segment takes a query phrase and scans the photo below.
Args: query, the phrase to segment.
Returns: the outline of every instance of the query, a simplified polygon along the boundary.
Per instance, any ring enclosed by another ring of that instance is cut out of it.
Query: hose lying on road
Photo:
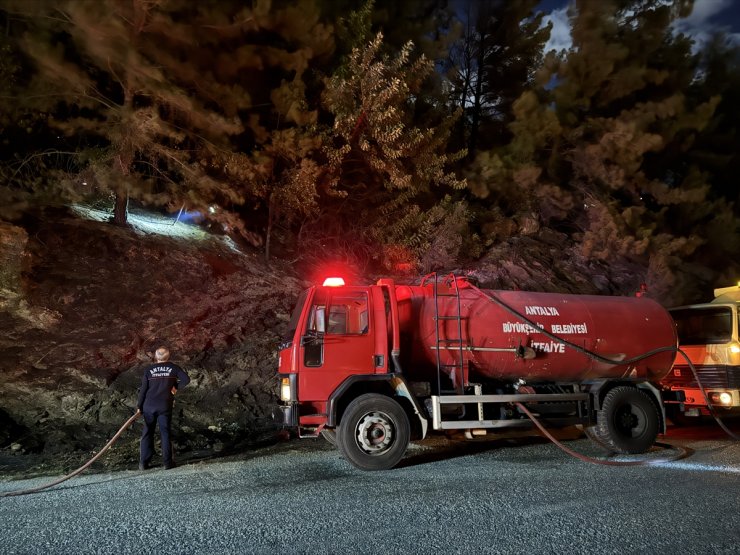
[[[632,461],[617,461],[594,458],[584,455],[573,450],[564,445],[554,437],[522,403],[518,402],[516,404],[530,419],[545,436],[549,440],[566,453],[585,462],[609,466],[640,466],[660,464],[677,460],[684,458],[689,454],[688,450],[682,447],[661,443],[655,443],[654,445],[665,448],[674,449],[678,452],[673,456],[663,458],[638,460]]]
[[[34,493],[50,488],[63,482],[81,473],[93,463],[114,444],[126,429],[131,426],[136,419],[142,414],[138,412],[129,418],[105,446],[91,459],[81,467],[69,474],[53,482],[34,488],[0,493],[0,497],[5,497],[16,496]]]

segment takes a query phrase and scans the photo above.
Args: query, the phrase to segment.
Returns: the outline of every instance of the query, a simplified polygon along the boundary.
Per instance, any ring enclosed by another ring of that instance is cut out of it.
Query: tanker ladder
[[[465,370],[460,293],[456,276],[451,274],[444,278],[447,289],[453,291],[445,293],[439,291],[438,274],[434,272],[422,278],[421,285],[423,287],[427,279],[433,279],[435,335],[436,342],[437,390],[440,395],[447,394],[464,394]],[[455,311],[453,315],[440,316],[439,301],[441,297],[455,298]],[[455,323],[456,337],[442,337],[440,330],[440,322],[451,321]],[[458,357],[456,362],[452,364],[442,364],[441,355],[441,350],[453,350],[458,352]],[[442,390],[441,375],[443,369],[449,369],[453,384],[453,390]]]

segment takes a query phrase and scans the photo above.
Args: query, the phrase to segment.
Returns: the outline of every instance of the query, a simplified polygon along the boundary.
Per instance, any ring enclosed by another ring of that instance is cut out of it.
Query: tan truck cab
[[[740,413],[740,348],[738,308],[740,304],[740,284],[714,290],[715,299],[709,303],[677,307],[669,310],[676,324],[680,347],[686,354],[694,365],[700,380],[716,413],[720,417]],[[706,401],[685,358],[679,354],[671,371],[662,381],[663,386],[673,391],[682,391],[685,397],[683,415],[688,417],[710,415]]]

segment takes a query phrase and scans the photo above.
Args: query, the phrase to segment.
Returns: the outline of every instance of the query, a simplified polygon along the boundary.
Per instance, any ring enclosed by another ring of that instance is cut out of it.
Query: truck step
[[[318,414],[301,415],[299,422],[301,426],[308,426],[308,427],[321,425],[326,422],[327,414],[316,413]]]

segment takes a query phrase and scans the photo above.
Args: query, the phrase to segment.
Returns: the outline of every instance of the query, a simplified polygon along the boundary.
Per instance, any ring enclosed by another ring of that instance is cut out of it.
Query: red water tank
[[[598,361],[546,335],[504,307],[508,306],[548,332],[604,357],[615,360],[627,360],[655,349],[678,346],[675,326],[669,312],[649,298],[560,294],[514,291],[480,290],[461,278],[457,278],[460,303],[460,334],[458,330],[457,299],[453,283],[438,283],[436,311],[434,285],[396,287],[401,338],[401,360],[404,371],[412,380],[429,381],[436,379],[437,349],[447,374],[454,378],[455,384],[497,381],[512,382],[522,379],[528,382],[577,382],[600,378],[626,377],[657,382],[669,372],[675,357],[675,351],[664,351],[631,364],[611,364]],[[515,354],[518,347],[529,347],[535,351],[535,357],[528,359]],[[460,343],[463,348],[463,364],[460,366]],[[465,368],[466,376],[460,377],[461,368]],[[440,343],[437,342],[437,315]]]

